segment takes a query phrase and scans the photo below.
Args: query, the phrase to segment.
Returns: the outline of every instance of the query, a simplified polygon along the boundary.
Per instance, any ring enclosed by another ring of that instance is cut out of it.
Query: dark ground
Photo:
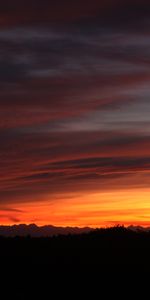
[[[130,284],[133,288],[133,283],[136,278],[136,291],[144,276],[149,280],[150,270],[150,232],[134,232],[123,227],[97,230],[87,234],[60,236],[49,238],[40,238],[22,237],[8,238],[0,237],[0,253],[1,273],[3,280],[0,285],[4,289],[5,295],[5,299],[10,299],[10,297],[7,298],[7,293],[14,295],[14,299],[36,299],[40,294],[45,295],[40,299],[54,299],[53,293],[63,293],[67,294],[71,288],[70,300],[80,290],[78,286],[83,286],[86,293],[91,286],[93,280],[95,285],[94,290],[98,288],[99,292],[110,292],[111,286],[119,292],[120,284],[123,284],[124,294]],[[94,296],[92,299],[96,299]]]

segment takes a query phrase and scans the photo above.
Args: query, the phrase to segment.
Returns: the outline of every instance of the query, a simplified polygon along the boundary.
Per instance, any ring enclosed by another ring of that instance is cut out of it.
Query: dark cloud
[[[18,202],[40,201],[41,197],[48,194],[53,198],[59,194],[78,191],[115,189],[139,187],[149,187],[150,157],[150,124],[149,120],[150,74],[149,70],[150,60],[149,47],[150,49],[149,28],[150,6],[149,1],[131,0],[122,2],[118,0],[94,1],[71,1],[67,0],[47,1],[23,1],[15,0],[13,1],[1,1],[0,20],[0,163],[0,197],[1,205]]]
[[[14,212],[21,213],[22,211],[18,209],[6,207],[0,207],[0,211],[3,212]]]
[[[131,23],[139,21],[144,18],[148,17],[150,12],[150,6],[148,1],[136,0],[127,1],[123,3],[117,0],[98,1],[96,0],[92,2],[89,0],[75,1],[62,0],[64,1],[49,1],[44,0],[41,4],[41,1],[21,1],[21,2],[17,0],[13,1],[13,6],[10,0],[6,1],[2,1],[1,6],[1,26],[4,26],[20,24],[49,23],[54,24],[78,22],[88,18],[99,17],[102,24],[107,23],[111,24],[113,20],[113,24],[118,23]]]
[[[15,223],[19,223],[21,220],[18,218],[11,216],[9,216],[8,219],[12,224],[12,222]]]
[[[24,134],[17,132],[7,137],[6,130],[0,143],[2,144],[0,153],[1,157],[0,172],[0,186],[1,202],[14,201],[21,201],[26,198],[25,202],[34,199],[37,201],[37,197],[48,193],[52,197],[58,193],[63,193],[72,192],[76,190],[80,191],[84,189],[105,189],[107,184],[110,188],[120,188],[121,182],[126,181],[125,178],[132,176],[133,177],[140,176],[140,184],[148,187],[150,177],[145,178],[142,174],[150,171],[150,141],[149,137],[128,135],[123,133],[105,132],[76,132],[72,133],[68,132],[59,132],[43,134]],[[133,184],[133,178],[130,183],[128,182],[128,186]],[[114,181],[120,179],[119,185]]]

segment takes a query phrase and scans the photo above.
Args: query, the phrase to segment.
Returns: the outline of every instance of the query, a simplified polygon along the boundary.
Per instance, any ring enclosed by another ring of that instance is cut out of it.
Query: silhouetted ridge
[[[139,232],[148,232],[150,231],[150,227],[134,226],[132,225],[126,228],[123,226],[118,226],[112,227],[105,229],[95,229],[88,227],[78,228],[80,227],[59,227],[51,225],[39,226],[35,224],[28,224],[30,225],[22,224],[18,224],[20,225],[15,225],[9,226],[1,225],[0,228],[0,236],[12,237],[19,236],[23,236],[40,237],[50,237],[56,235],[61,235],[76,234],[87,233],[91,231],[96,231],[101,230],[102,233],[102,231],[111,230],[117,230],[115,229],[124,230],[129,229],[130,231]]]
[[[22,224],[18,224],[20,225],[4,226],[0,226],[0,235],[3,236],[9,237],[22,236],[26,236],[30,235],[32,237],[51,237],[49,236],[64,234],[62,235],[69,234],[78,234],[91,231],[92,229],[88,227],[81,228],[75,227],[58,227],[50,225],[40,226],[35,225],[37,224],[28,224],[30,225]]]

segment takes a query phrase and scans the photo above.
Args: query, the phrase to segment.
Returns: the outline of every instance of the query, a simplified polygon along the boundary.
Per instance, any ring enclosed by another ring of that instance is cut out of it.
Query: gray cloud
[[[149,33],[149,26],[150,6],[148,1],[137,1],[133,0],[124,2],[109,0],[104,2],[100,1],[44,1],[12,1],[6,0],[1,2],[0,23],[0,142],[0,199],[2,207],[10,202],[33,201],[41,200],[41,195],[49,194],[54,198],[63,193],[87,190],[97,190],[116,189],[130,187],[149,187],[150,129],[149,115],[150,107],[149,103],[150,91],[149,87],[150,79],[149,65],[150,61],[149,49],[150,45]]]

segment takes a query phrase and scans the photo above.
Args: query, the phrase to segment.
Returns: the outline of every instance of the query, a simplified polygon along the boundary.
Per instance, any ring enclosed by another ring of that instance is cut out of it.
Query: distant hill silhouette
[[[149,227],[135,226],[131,225],[127,227],[129,228],[127,229],[133,230],[131,231],[142,232],[149,232],[150,231],[150,227]]]
[[[63,234],[63,235],[70,234],[76,234],[85,233],[91,231],[92,229],[88,227],[81,228],[77,227],[58,227],[50,225],[42,226],[38,226],[35,224],[31,224],[27,225],[25,224],[21,224],[19,225],[5,226],[1,225],[0,228],[0,235],[2,236],[9,237],[22,236],[26,236],[30,235],[32,237],[49,237],[51,236]]]
[[[78,234],[87,233],[97,229],[95,229],[88,227],[78,228],[80,227],[59,227],[51,225],[39,226],[35,224],[30,224],[28,225],[24,224],[20,224],[18,225],[14,225],[10,226],[0,225],[0,236],[11,237],[21,236],[23,237],[27,236],[36,237],[51,237],[55,235],[59,235]],[[126,228],[130,230],[137,232],[148,232],[150,231],[150,227],[134,226],[132,225]]]

